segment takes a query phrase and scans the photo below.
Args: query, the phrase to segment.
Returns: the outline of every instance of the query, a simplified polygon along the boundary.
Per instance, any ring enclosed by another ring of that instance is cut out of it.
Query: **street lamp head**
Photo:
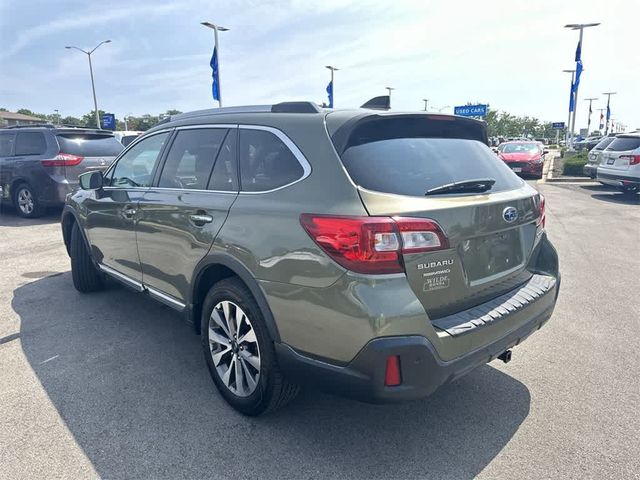
[[[109,39],[108,39],[103,42],[104,43],[109,43],[113,42]]]
[[[562,72],[569,73],[575,73],[575,69],[566,69],[561,71],[564,71]]]
[[[66,49],[71,49],[74,47],[68,46],[63,47]]]
[[[227,31],[230,29],[229,28],[221,26],[216,25],[211,23],[212,22],[201,22],[201,26],[202,25],[212,29],[219,31]]]
[[[338,71],[339,69],[339,68],[332,66],[328,65],[324,67],[326,68],[333,71]]]
[[[569,28],[573,30],[578,30],[584,28],[592,27],[600,25],[600,23],[588,23],[586,24],[568,24],[563,27],[565,28]]]

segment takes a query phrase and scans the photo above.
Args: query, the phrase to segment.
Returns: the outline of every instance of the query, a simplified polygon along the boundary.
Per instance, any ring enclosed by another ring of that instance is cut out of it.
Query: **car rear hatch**
[[[629,170],[631,166],[640,164],[640,156],[638,150],[640,147],[640,136],[634,135],[618,135],[602,154],[601,164],[608,170],[612,170],[618,172],[623,173]]]
[[[111,132],[96,130],[68,129],[60,129],[55,133],[60,147],[60,153],[57,157],[59,165],[64,167],[64,173],[67,180],[70,184],[77,184],[79,175],[91,170],[106,170],[123,148]]]
[[[347,172],[357,186],[364,205],[370,215],[396,218],[401,232],[407,224],[407,230],[429,230],[429,222],[435,222],[433,230],[438,238],[423,232],[410,232],[401,236],[404,247],[426,240],[425,248],[402,248],[402,258],[407,278],[413,290],[432,320],[456,313],[488,301],[526,282],[533,274],[526,267],[540,231],[541,198],[536,191],[521,180],[487,147],[485,125],[481,122],[454,116],[372,114],[354,123],[338,128],[332,135],[333,142]],[[409,219],[421,219],[414,228]]]

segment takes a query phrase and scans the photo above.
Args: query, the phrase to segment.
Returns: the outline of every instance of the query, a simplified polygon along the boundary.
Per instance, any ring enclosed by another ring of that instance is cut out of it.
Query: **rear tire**
[[[274,347],[261,311],[248,288],[237,278],[229,278],[216,283],[209,291],[204,301],[201,320],[201,341],[206,360],[211,376],[219,391],[228,404],[244,415],[255,416],[275,410],[284,406],[296,396],[299,390],[298,386],[290,383],[284,378],[277,363]]]
[[[25,183],[21,183],[16,187],[13,198],[15,208],[18,215],[24,218],[36,218],[42,216],[44,213],[44,209],[39,201],[35,192],[29,184]]]
[[[89,254],[86,244],[77,224],[73,223],[71,235],[70,246],[70,252],[72,276],[74,286],[79,292],[84,293],[94,292],[102,289],[104,284],[102,275],[95,266]]]

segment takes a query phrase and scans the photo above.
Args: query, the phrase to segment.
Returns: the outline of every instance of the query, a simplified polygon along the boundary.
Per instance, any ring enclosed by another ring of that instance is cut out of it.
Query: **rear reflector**
[[[402,382],[401,376],[400,361],[400,357],[396,355],[387,357],[385,376],[385,386],[399,386]]]
[[[75,166],[81,163],[84,157],[62,153],[61,153],[50,159],[41,160],[41,164],[48,167],[67,166]]]
[[[333,216],[302,214],[300,220],[302,226],[316,243],[334,260],[343,267],[358,273],[373,274],[404,273],[402,254],[408,254],[446,249],[448,245],[448,241],[441,228],[435,221],[426,219],[397,217],[375,217]]]

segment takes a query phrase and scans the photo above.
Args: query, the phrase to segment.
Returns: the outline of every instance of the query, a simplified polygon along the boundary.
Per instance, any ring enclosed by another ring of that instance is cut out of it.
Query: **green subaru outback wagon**
[[[457,116],[365,110],[324,110],[308,102],[290,102],[267,106],[223,108],[178,115],[152,129],[125,149],[106,172],[92,171],[81,176],[81,188],[68,196],[62,219],[63,236],[71,261],[74,287],[82,293],[101,289],[106,275],[183,313],[198,332],[213,381],[228,404],[246,415],[257,415],[286,404],[304,383],[363,401],[386,402],[425,397],[446,383],[493,359],[509,360],[512,348],[538,329],[551,317],[561,283],[556,252],[545,234],[545,200],[488,149],[485,123]]]

